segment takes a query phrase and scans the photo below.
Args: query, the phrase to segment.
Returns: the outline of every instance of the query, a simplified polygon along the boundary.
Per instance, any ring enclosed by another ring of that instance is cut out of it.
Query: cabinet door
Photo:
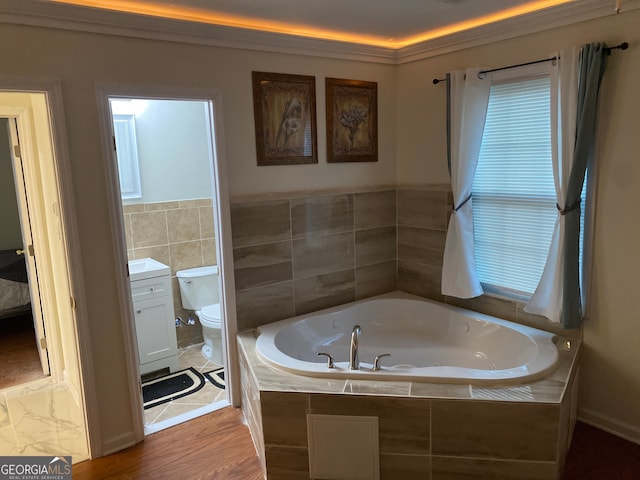
[[[174,323],[172,302],[168,301],[170,297],[159,298],[135,302],[134,307],[137,340],[138,344],[139,360],[141,365],[177,354],[177,343]]]

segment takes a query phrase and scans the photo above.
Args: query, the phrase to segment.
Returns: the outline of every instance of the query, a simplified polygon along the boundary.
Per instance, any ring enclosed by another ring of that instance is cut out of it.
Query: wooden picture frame
[[[258,166],[277,165],[309,164],[318,162],[317,149],[315,77],[309,76],[252,71],[252,78],[257,162]]]
[[[325,78],[327,131],[327,158],[329,163],[344,162],[373,162],[378,161],[377,113],[377,83],[365,81],[330,78]]]

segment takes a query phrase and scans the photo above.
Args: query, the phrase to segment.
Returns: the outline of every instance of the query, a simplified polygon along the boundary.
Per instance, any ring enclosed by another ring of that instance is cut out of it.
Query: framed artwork
[[[329,163],[342,162],[373,162],[378,160],[377,133],[377,82],[325,78],[326,96],[327,140],[327,157]]]
[[[315,77],[274,73],[259,72],[253,71],[252,76],[254,113],[257,157],[258,166],[273,165],[311,164],[318,162],[317,151]]]

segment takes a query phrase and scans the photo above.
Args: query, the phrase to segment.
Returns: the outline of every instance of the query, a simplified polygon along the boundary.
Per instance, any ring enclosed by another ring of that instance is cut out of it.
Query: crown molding
[[[395,64],[396,50],[361,44],[320,39],[240,28],[148,16],[115,11],[34,0],[0,0],[0,23],[7,23],[148,39],[173,42],[270,52],[333,58],[387,64]]]
[[[16,24],[174,42],[258,51],[340,59],[392,65],[407,63],[486,44],[614,14],[613,0],[576,0],[570,3],[423,42],[398,49],[389,48],[246,29],[147,16],[36,0],[0,0],[0,23]],[[623,4],[623,12],[640,8],[640,0],[626,0]]]
[[[521,16],[504,20],[476,28],[405,47],[397,51],[396,64],[407,63],[461,50],[534,33],[608,16],[616,15],[614,8],[614,2],[610,0],[580,0]],[[623,3],[622,13],[640,8],[640,0],[628,0]]]

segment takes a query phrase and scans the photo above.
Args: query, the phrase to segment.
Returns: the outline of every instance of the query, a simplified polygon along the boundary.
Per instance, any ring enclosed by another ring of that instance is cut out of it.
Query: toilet
[[[202,326],[204,342],[202,349],[203,356],[208,360],[219,365],[224,365],[222,351],[222,340],[221,331],[222,325],[219,298],[218,267],[214,265],[182,270],[176,272],[179,284],[183,309],[195,311]]]

